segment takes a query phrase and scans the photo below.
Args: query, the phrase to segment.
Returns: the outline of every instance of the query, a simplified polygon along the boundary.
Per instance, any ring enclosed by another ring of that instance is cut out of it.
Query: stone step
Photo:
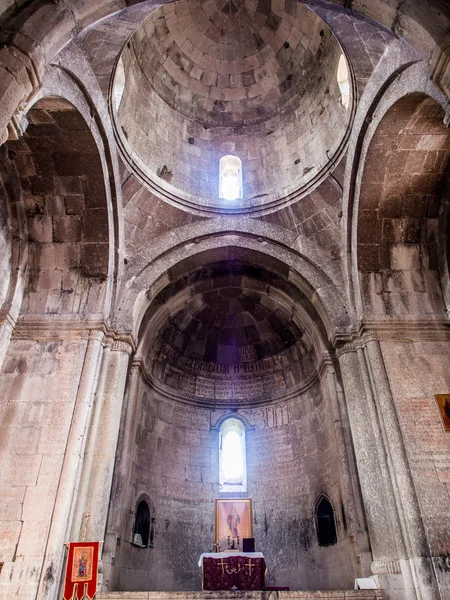
[[[249,591],[214,591],[192,592],[159,592],[155,591],[149,592],[120,592],[100,593],[96,594],[96,600],[382,600],[382,595],[381,590],[329,590],[325,591],[267,591],[263,592]]]

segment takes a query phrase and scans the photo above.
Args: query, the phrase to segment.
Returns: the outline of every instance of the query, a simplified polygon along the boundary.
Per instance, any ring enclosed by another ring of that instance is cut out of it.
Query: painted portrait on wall
[[[226,550],[228,546],[228,538],[233,539],[239,538],[241,547],[243,538],[252,538],[252,508],[250,499],[227,499],[225,500],[216,500],[215,529],[215,542],[220,544],[222,549]]]
[[[450,431],[450,394],[442,394],[440,395],[435,395],[435,397],[439,410],[441,416],[441,420],[445,431]]]

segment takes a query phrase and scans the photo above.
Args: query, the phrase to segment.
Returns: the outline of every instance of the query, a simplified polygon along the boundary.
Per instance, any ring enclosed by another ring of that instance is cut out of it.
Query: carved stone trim
[[[340,356],[347,353],[356,352],[356,348],[354,343],[352,342],[348,342],[343,344],[336,348],[336,355],[339,360]]]
[[[114,339],[111,349],[112,351],[121,352],[128,354],[130,356],[133,350],[133,346],[132,341],[131,339],[126,340],[124,337],[119,339]]]
[[[373,561],[371,565],[371,570],[373,575],[394,574],[400,574],[401,572],[400,562],[397,560],[383,560],[379,561]]]
[[[47,317],[26,317],[18,320],[15,324],[13,335],[13,339],[30,340],[45,340],[60,341],[90,339],[96,339],[102,342],[105,346],[109,345],[113,350],[126,352],[130,355],[136,347],[134,339],[132,334],[122,331],[118,332],[110,328],[104,320],[87,320],[54,318],[54,314]]]
[[[175,390],[164,385],[154,379],[147,371],[143,362],[140,365],[141,371],[143,378],[149,386],[163,397],[182,404],[186,404],[198,406],[204,408],[208,408],[219,409],[217,408],[230,409],[236,407],[243,408],[260,407],[266,405],[275,405],[298,397],[305,393],[315,384],[319,381],[319,376],[317,370],[312,374],[306,382],[289,390],[289,391],[274,398],[261,399],[256,397],[250,400],[236,399],[218,399],[207,397],[201,397],[188,394],[178,394]]]
[[[433,65],[431,78],[440,88],[443,91],[450,97],[450,35],[441,41],[433,59]],[[448,122],[449,116],[447,112],[446,119]]]
[[[333,341],[335,345],[337,357],[347,352],[351,352],[364,347],[370,342],[377,341],[404,343],[411,343],[417,341],[450,341],[450,321],[443,319],[428,320],[411,322],[405,321],[365,321],[359,324],[358,328],[349,333],[345,334],[336,335]]]
[[[3,324],[9,326],[11,330],[15,330],[14,329],[16,325],[16,321],[11,314],[12,313],[8,310],[0,310],[0,325]]]

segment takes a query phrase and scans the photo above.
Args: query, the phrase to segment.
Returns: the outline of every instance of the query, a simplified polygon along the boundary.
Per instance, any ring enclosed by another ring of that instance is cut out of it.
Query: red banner
[[[64,589],[64,600],[82,600],[84,596],[90,600],[94,598],[97,587],[99,552],[100,542],[77,542],[69,544]]]

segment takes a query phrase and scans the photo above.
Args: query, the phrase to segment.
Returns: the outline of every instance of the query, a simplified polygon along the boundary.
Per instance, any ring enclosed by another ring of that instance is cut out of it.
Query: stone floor
[[[96,595],[96,600],[382,600],[382,594],[380,590],[331,590],[329,591],[311,591],[251,592],[239,591],[235,592],[227,591],[216,592],[212,591],[194,592],[112,592],[103,594],[101,593]]]

